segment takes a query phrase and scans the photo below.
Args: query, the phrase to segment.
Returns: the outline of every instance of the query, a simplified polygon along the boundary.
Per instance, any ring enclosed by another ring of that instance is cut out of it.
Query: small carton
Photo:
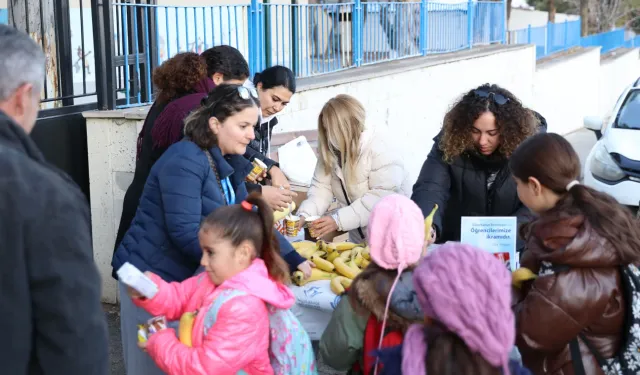
[[[147,298],[150,299],[154,297],[158,291],[157,285],[147,276],[134,266],[128,262],[127,262],[118,269],[117,274],[120,281],[134,289]]]

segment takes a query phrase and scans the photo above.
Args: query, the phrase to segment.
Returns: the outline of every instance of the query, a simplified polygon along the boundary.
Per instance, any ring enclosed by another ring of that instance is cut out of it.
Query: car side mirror
[[[594,131],[598,140],[602,137],[603,120],[602,117],[598,116],[588,116],[584,118],[584,127],[587,129]]]

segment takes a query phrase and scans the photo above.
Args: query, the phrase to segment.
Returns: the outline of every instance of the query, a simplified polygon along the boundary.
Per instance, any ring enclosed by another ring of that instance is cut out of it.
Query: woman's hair
[[[496,119],[496,126],[500,133],[501,143],[497,151],[505,157],[509,157],[521,142],[537,131],[538,121],[532,111],[524,107],[520,101],[509,91],[496,85],[485,84],[466,93],[453,106],[445,116],[443,126],[443,134],[438,145],[444,154],[444,161],[451,162],[455,158],[466,152],[474,150],[475,146],[471,130],[476,120],[484,113],[489,112],[493,113]]]
[[[318,149],[321,162],[326,173],[329,174],[336,163],[342,168],[347,185],[355,184],[356,166],[360,150],[360,143],[361,135],[365,128],[365,107],[356,99],[350,95],[341,94],[331,99],[324,105],[318,118],[319,145]]]
[[[294,95],[296,91],[296,82],[294,73],[287,67],[276,65],[266,69],[260,73],[256,73],[253,80],[253,84],[257,87],[258,83],[261,83],[264,90],[276,87],[283,87],[290,91]]]
[[[566,139],[559,135],[550,133],[536,135],[523,142],[512,155],[509,161],[509,166],[512,174],[517,178],[526,183],[530,177],[536,178],[541,184],[555,193],[563,197],[553,209],[546,214],[565,213],[572,215],[583,215],[597,233],[608,240],[625,263],[637,263],[640,259],[640,240],[639,221],[632,215],[631,211],[619,204],[615,199],[610,196],[583,185],[576,185],[567,190],[568,184],[580,178],[581,172],[581,166],[579,158],[572,146]],[[522,232],[526,232],[525,226]]]
[[[502,369],[491,365],[479,353],[473,353],[463,340],[454,333],[437,329],[424,326],[428,349],[425,354],[426,374],[488,375],[502,375]]]
[[[245,109],[260,106],[258,98],[254,97],[249,94],[249,89],[242,86],[230,84],[216,86],[202,101],[201,106],[190,114],[185,120],[185,125],[184,129],[185,135],[200,147],[208,149],[217,145],[217,138],[210,128],[209,123],[210,118],[215,117],[220,123],[224,123],[228,118]],[[246,90],[247,95],[247,99],[243,99],[239,92]]]
[[[258,252],[256,256],[260,258],[265,262],[270,277],[274,280],[285,284],[289,284],[289,269],[287,264],[280,255],[278,242],[273,233],[274,227],[273,211],[259,193],[253,193],[245,199],[252,209],[247,209],[241,204],[226,206],[217,209],[207,216],[202,225],[203,230],[212,230],[219,231],[221,238],[229,240],[234,247],[240,246],[245,240],[252,243]]]
[[[157,100],[161,102],[168,102],[176,97],[191,92],[196,83],[207,77],[207,67],[203,58],[195,53],[188,52],[177,54],[163,63],[153,71],[153,82],[158,91],[158,95]]]

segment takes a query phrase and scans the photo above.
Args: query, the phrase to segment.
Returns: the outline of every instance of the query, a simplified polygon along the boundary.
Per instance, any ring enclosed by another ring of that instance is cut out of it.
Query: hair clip
[[[251,212],[257,212],[257,207],[245,200],[241,202],[241,207],[245,210]]]

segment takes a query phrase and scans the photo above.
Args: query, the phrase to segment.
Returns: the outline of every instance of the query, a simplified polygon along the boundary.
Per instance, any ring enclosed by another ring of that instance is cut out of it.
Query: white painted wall
[[[540,11],[523,9],[512,8],[509,23],[509,30],[514,30],[525,29],[530,25],[533,27],[545,26],[548,22],[548,12],[544,11]],[[579,19],[579,16],[560,13],[556,13],[556,23],[565,22],[566,20],[571,21]]]
[[[275,133],[316,129],[318,114],[326,101],[337,94],[350,94],[362,101],[366,108],[369,126],[389,127],[406,150],[404,160],[414,181],[432,145],[432,139],[440,129],[444,115],[452,103],[463,93],[483,83],[497,83],[512,91],[528,106],[535,109],[548,119],[550,131],[565,134],[581,128],[583,117],[615,101],[621,88],[631,83],[634,77],[640,75],[640,64],[638,50],[603,61],[601,67],[599,50],[593,49],[536,65],[535,52],[533,46],[513,46],[445,55],[419,68],[390,70],[401,62],[395,62],[366,74],[348,75],[331,86],[315,84],[314,88],[301,82],[301,89],[281,116]],[[111,278],[111,260],[124,194],[133,177],[137,134],[140,130],[147,108],[138,108],[125,111],[95,112],[86,113],[87,123],[93,240],[95,259],[103,278],[103,299],[107,302],[116,302],[116,284]]]
[[[600,72],[599,81],[600,93],[598,113],[591,113],[591,115],[607,116],[613,108],[623,90],[640,77],[640,62],[638,50],[623,50],[610,57],[603,60],[600,67]]]
[[[580,129],[583,123],[583,117],[599,106],[600,58],[600,48],[592,48],[561,59],[551,60],[538,64],[533,85],[534,108],[547,119],[549,126],[549,131],[564,134]]]

